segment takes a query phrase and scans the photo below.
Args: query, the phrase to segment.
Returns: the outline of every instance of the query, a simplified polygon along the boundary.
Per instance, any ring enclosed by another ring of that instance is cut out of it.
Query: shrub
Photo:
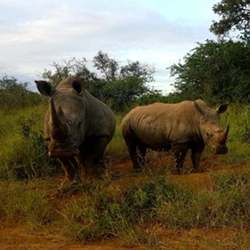
[[[2,115],[3,120],[3,126],[0,122],[0,130],[2,134],[0,132],[0,178],[7,178],[12,177],[19,178],[32,178],[42,176],[47,176],[52,174],[57,170],[55,161],[48,159],[46,147],[42,134],[41,128],[42,122],[42,113],[44,109],[44,105],[36,107],[24,109],[21,113],[21,111],[14,112],[9,115]],[[5,125],[4,121],[6,121],[7,125]]]
[[[29,190],[24,183],[14,183],[5,182],[1,183],[0,194],[0,217],[2,221],[25,222],[33,226],[39,226],[44,225],[50,223],[53,219],[54,215],[54,211],[48,201],[46,197],[46,193],[39,190],[35,191],[33,190]]]

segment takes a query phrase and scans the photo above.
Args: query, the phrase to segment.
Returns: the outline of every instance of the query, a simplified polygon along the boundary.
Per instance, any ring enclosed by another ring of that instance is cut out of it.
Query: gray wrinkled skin
[[[46,140],[48,144],[48,152],[50,156],[56,157],[60,160],[65,171],[65,176],[71,181],[80,181],[80,167],[84,165],[86,170],[96,174],[102,170],[104,166],[103,158],[105,149],[112,138],[115,130],[115,118],[114,114],[109,107],[97,99],[84,89],[83,84],[79,79],[71,77],[64,80],[55,88],[49,83],[44,81],[36,81],[37,87],[41,94],[45,95],[50,97],[50,106],[45,116],[44,132]]]
[[[203,101],[199,99],[195,101],[184,101],[179,103],[173,104],[156,103],[144,106],[139,106],[131,110],[122,120],[122,130],[134,168],[139,169],[144,165],[146,150],[149,148],[155,150],[162,150],[167,151],[171,149],[175,155],[177,171],[180,173],[187,151],[191,149],[191,155],[194,171],[198,171],[201,155],[206,145],[210,146],[216,154],[223,154],[227,153],[226,141],[229,127],[225,130],[221,129],[219,125],[219,115],[227,110],[227,105],[220,105],[217,110],[211,108]]]

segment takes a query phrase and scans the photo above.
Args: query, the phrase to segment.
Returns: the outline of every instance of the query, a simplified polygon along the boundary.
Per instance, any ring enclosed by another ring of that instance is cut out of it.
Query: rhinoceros
[[[65,172],[65,179],[62,186],[67,179],[72,182],[81,180],[80,175],[81,166],[85,165],[89,167],[90,171],[97,173],[104,168],[104,163],[103,159],[105,148],[112,138],[115,130],[115,117],[111,109],[102,102],[93,96],[84,88],[84,84],[79,78],[73,77],[69,77],[59,83],[56,88],[47,81],[35,81],[38,89],[41,94],[50,97],[50,102],[49,109],[45,115],[44,128],[45,139],[48,145],[48,155],[59,159]]]
[[[156,103],[144,106],[138,106],[131,110],[123,119],[121,124],[123,136],[126,142],[133,165],[135,169],[140,170],[145,162],[145,156],[147,148],[155,150],[162,150],[167,151],[171,149],[175,157],[177,170],[180,175],[187,151],[191,148],[191,156],[193,167],[193,171],[199,171],[199,166],[201,155],[206,145],[210,146],[216,154],[226,154],[228,150],[226,144],[229,129],[229,125],[224,131],[219,125],[219,115],[226,111],[228,104],[222,104],[216,109],[211,109],[203,100],[199,99],[194,101],[183,101],[179,103],[173,104]]]

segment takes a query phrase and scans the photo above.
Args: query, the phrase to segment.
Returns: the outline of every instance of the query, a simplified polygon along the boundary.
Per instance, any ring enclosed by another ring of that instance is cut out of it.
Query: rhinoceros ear
[[[37,86],[37,88],[42,95],[49,96],[51,97],[54,93],[55,92],[55,88],[52,85],[52,84],[46,81],[40,80],[35,80],[35,82]]]
[[[78,79],[74,79],[72,82],[72,86],[75,91],[80,94],[82,90],[82,84],[80,80]]]
[[[203,100],[199,99],[198,99],[194,101],[194,104],[196,108],[201,114],[205,116],[206,114],[206,112],[204,108],[204,104],[205,104]]]
[[[216,110],[217,113],[219,114],[223,113],[227,110],[228,104],[221,104]]]

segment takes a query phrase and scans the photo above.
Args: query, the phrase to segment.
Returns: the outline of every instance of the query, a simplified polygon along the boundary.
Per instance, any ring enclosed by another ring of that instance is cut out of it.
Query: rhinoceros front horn
[[[55,127],[59,127],[59,120],[57,116],[56,111],[55,105],[53,100],[52,98],[50,103],[51,105],[51,114],[52,122]]]
[[[67,126],[64,126],[57,114],[54,101],[52,98],[50,103],[51,105],[51,114],[53,130],[58,132],[62,132],[60,133],[64,134],[67,132],[66,127]]]
[[[224,132],[225,140],[227,139],[229,131],[229,126],[228,124]]]

